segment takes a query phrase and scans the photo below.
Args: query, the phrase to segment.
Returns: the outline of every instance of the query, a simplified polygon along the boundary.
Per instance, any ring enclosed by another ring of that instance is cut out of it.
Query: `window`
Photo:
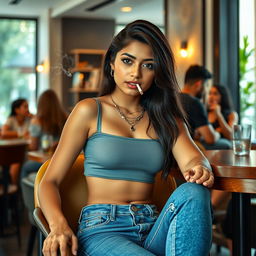
[[[0,18],[0,53],[1,57],[0,60],[0,126],[4,123],[10,113],[12,101],[20,97],[28,99],[30,112],[35,113],[36,105],[36,76],[35,72],[36,54],[36,29],[37,25],[36,20]]]
[[[256,87],[255,83],[256,75],[255,43],[255,0],[245,0],[247,1],[240,0],[239,4],[240,6],[240,25],[240,39],[239,37],[240,45],[240,95],[240,111],[241,123],[252,124],[253,128],[253,133],[252,138],[255,139],[256,133],[256,109],[255,105],[256,95]]]

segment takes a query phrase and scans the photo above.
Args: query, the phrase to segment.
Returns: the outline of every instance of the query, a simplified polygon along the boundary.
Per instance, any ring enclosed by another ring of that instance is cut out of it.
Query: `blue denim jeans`
[[[184,183],[174,191],[166,203],[159,215],[155,205],[141,204],[121,205],[101,204],[86,206],[82,209],[79,221],[78,237],[79,245],[78,255],[83,256],[87,255],[94,256],[109,256],[152,255],[157,255],[176,256],[180,255],[189,256],[205,256],[209,254],[211,244],[212,216],[211,212],[210,195],[209,190],[201,185],[193,183]]]

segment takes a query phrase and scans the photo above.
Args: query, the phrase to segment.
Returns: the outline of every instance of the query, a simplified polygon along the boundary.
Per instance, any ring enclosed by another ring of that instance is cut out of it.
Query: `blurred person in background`
[[[203,145],[204,149],[212,150],[215,149],[227,149],[231,148],[231,142],[225,139],[226,138],[221,138],[221,134],[213,128],[213,126],[209,123],[206,108],[202,102],[205,94],[206,94],[206,81],[212,78],[212,74],[204,67],[199,65],[192,65],[187,69],[185,76],[185,83],[182,89],[181,97],[181,101],[184,109],[187,115],[188,120],[191,130],[191,135],[194,140],[199,141],[199,143]]]
[[[233,108],[233,104],[227,87],[217,84],[211,85],[207,99],[207,103],[208,119],[216,131],[220,133],[221,137],[230,140],[232,139],[232,126],[238,123],[238,116],[237,112]],[[230,193],[228,192],[220,191],[216,190],[212,190],[212,204],[214,209],[218,208],[222,204],[229,198]]]
[[[67,114],[64,110],[56,94],[52,89],[47,89],[49,90],[44,91],[39,98],[37,108],[37,113],[31,121],[29,128],[30,135],[30,139],[29,150],[34,150],[32,151],[41,150],[50,153],[52,153],[55,149],[59,140],[62,130],[67,118]],[[25,162],[22,168],[21,173],[21,179],[29,174],[33,172],[37,172],[41,164],[37,162],[28,160],[30,161]]]
[[[32,116],[29,111],[29,108],[27,100],[23,98],[20,98],[12,102],[11,109],[11,113],[2,127],[2,138],[16,138],[21,137],[28,138],[29,134],[28,128],[29,128],[30,121]]]
[[[30,112],[29,113],[29,108],[27,100],[23,98],[19,98],[12,102],[11,107],[11,112],[5,123],[3,125],[1,129],[1,138],[4,139],[23,138],[27,139],[29,136],[29,126],[31,119],[32,116]],[[17,164],[12,164],[10,167],[10,172],[9,170],[11,182],[13,184],[17,184],[19,179],[20,168],[20,164],[16,163]]]
[[[238,123],[238,115],[236,111],[234,111],[233,105],[228,88],[222,85],[216,84],[211,86],[207,99],[207,103],[208,119],[216,131],[218,131],[221,135],[221,137],[231,140],[232,138],[232,126]],[[224,220],[223,226],[222,227],[224,232],[227,239],[227,244],[232,256],[232,240],[231,242],[232,234],[231,212],[232,212],[230,197],[231,199],[231,193],[229,192],[217,190],[211,190],[211,199],[213,208],[215,211],[219,209],[227,209],[227,215]]]
[[[232,139],[232,127],[233,125],[238,123],[238,115],[236,111],[234,111],[233,106],[228,88],[222,85],[216,84],[212,86],[211,87],[209,91],[207,103],[208,119],[210,123],[211,123],[215,130],[219,132],[223,138],[230,140]]]

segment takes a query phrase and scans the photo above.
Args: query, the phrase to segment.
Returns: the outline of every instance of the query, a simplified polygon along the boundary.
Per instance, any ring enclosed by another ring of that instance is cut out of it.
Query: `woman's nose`
[[[141,73],[140,66],[139,65],[135,65],[132,67],[131,74],[132,76],[136,78],[140,77]]]

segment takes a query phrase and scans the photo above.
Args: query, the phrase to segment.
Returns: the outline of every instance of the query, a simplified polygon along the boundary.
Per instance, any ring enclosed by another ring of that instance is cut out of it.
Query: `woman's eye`
[[[133,62],[129,59],[127,58],[123,58],[125,59],[122,59],[122,62],[126,64],[131,64]]]
[[[154,68],[154,67],[153,63],[145,63],[141,66],[144,68],[147,68],[151,70],[155,69]]]

